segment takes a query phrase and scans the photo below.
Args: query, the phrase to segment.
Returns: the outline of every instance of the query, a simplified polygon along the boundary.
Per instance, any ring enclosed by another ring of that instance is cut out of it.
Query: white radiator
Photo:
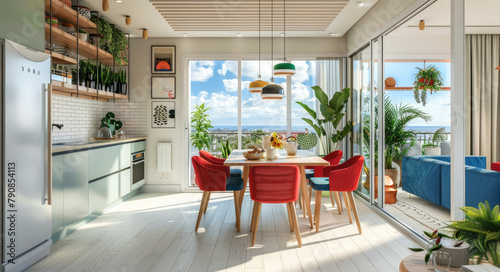
[[[157,162],[158,160],[158,172],[162,173],[162,179],[165,174],[166,177],[166,173],[171,171],[172,165],[172,163],[171,142],[158,142],[157,151],[158,157]]]

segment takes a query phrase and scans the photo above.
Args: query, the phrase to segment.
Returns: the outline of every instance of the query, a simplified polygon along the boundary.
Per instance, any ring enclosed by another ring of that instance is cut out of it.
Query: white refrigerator
[[[22,271],[48,254],[52,243],[51,239],[50,170],[51,151],[49,108],[50,58],[48,54],[31,49],[8,40],[0,40],[0,71],[1,93],[0,101],[1,115],[0,126],[1,152],[2,198],[2,265],[3,271]]]

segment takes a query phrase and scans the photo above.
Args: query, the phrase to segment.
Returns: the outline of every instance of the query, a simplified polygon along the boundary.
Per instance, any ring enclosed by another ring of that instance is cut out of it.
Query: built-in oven
[[[133,190],[137,188],[145,183],[145,151],[142,151],[134,153],[131,156],[131,190]]]

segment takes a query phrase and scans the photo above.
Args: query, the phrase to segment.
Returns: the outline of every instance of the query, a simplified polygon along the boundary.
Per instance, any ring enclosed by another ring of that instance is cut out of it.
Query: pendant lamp
[[[264,86],[265,86],[269,83],[265,81],[261,80],[261,71],[260,67],[261,63],[261,46],[260,48],[261,42],[261,1],[259,0],[259,64],[259,70],[258,79],[254,81],[249,84],[249,92],[252,93],[261,93]]]
[[[281,85],[277,84],[274,83],[274,77],[271,77],[271,83],[270,83],[263,87],[261,95],[262,99],[270,99],[281,100],[284,96],[284,90]],[[273,59],[273,0],[271,0],[271,67],[273,67],[273,63],[272,65]]]
[[[286,46],[285,40],[286,42],[285,21],[286,8],[285,1],[287,0],[283,0],[283,14],[284,12],[283,19],[283,42],[284,46],[283,53],[283,63],[279,63],[274,66],[274,69],[273,74],[276,76],[289,76],[287,75],[293,76],[296,72],[294,64],[286,62],[285,51]]]

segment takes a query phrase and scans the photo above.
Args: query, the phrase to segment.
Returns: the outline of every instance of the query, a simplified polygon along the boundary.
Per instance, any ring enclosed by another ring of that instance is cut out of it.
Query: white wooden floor
[[[363,231],[362,235],[358,234],[355,224],[350,225],[346,214],[338,215],[337,208],[332,208],[329,198],[323,198],[319,234],[310,229],[307,218],[303,218],[302,211],[298,209],[303,248],[298,248],[295,237],[289,230],[286,206],[279,204],[263,204],[256,245],[250,248],[251,236],[249,230],[252,208],[248,193],[245,197],[242,213],[242,230],[238,234],[234,226],[235,218],[232,194],[213,193],[207,212],[203,219],[198,233],[193,232],[202,194],[198,193],[185,193],[183,194],[141,194],[119,205],[53,245],[49,256],[32,266],[26,271],[106,271],[275,271],[355,271],[366,272],[377,271],[381,272],[398,271],[400,261],[411,253],[407,248],[417,244],[399,232],[377,214],[357,200]]]

